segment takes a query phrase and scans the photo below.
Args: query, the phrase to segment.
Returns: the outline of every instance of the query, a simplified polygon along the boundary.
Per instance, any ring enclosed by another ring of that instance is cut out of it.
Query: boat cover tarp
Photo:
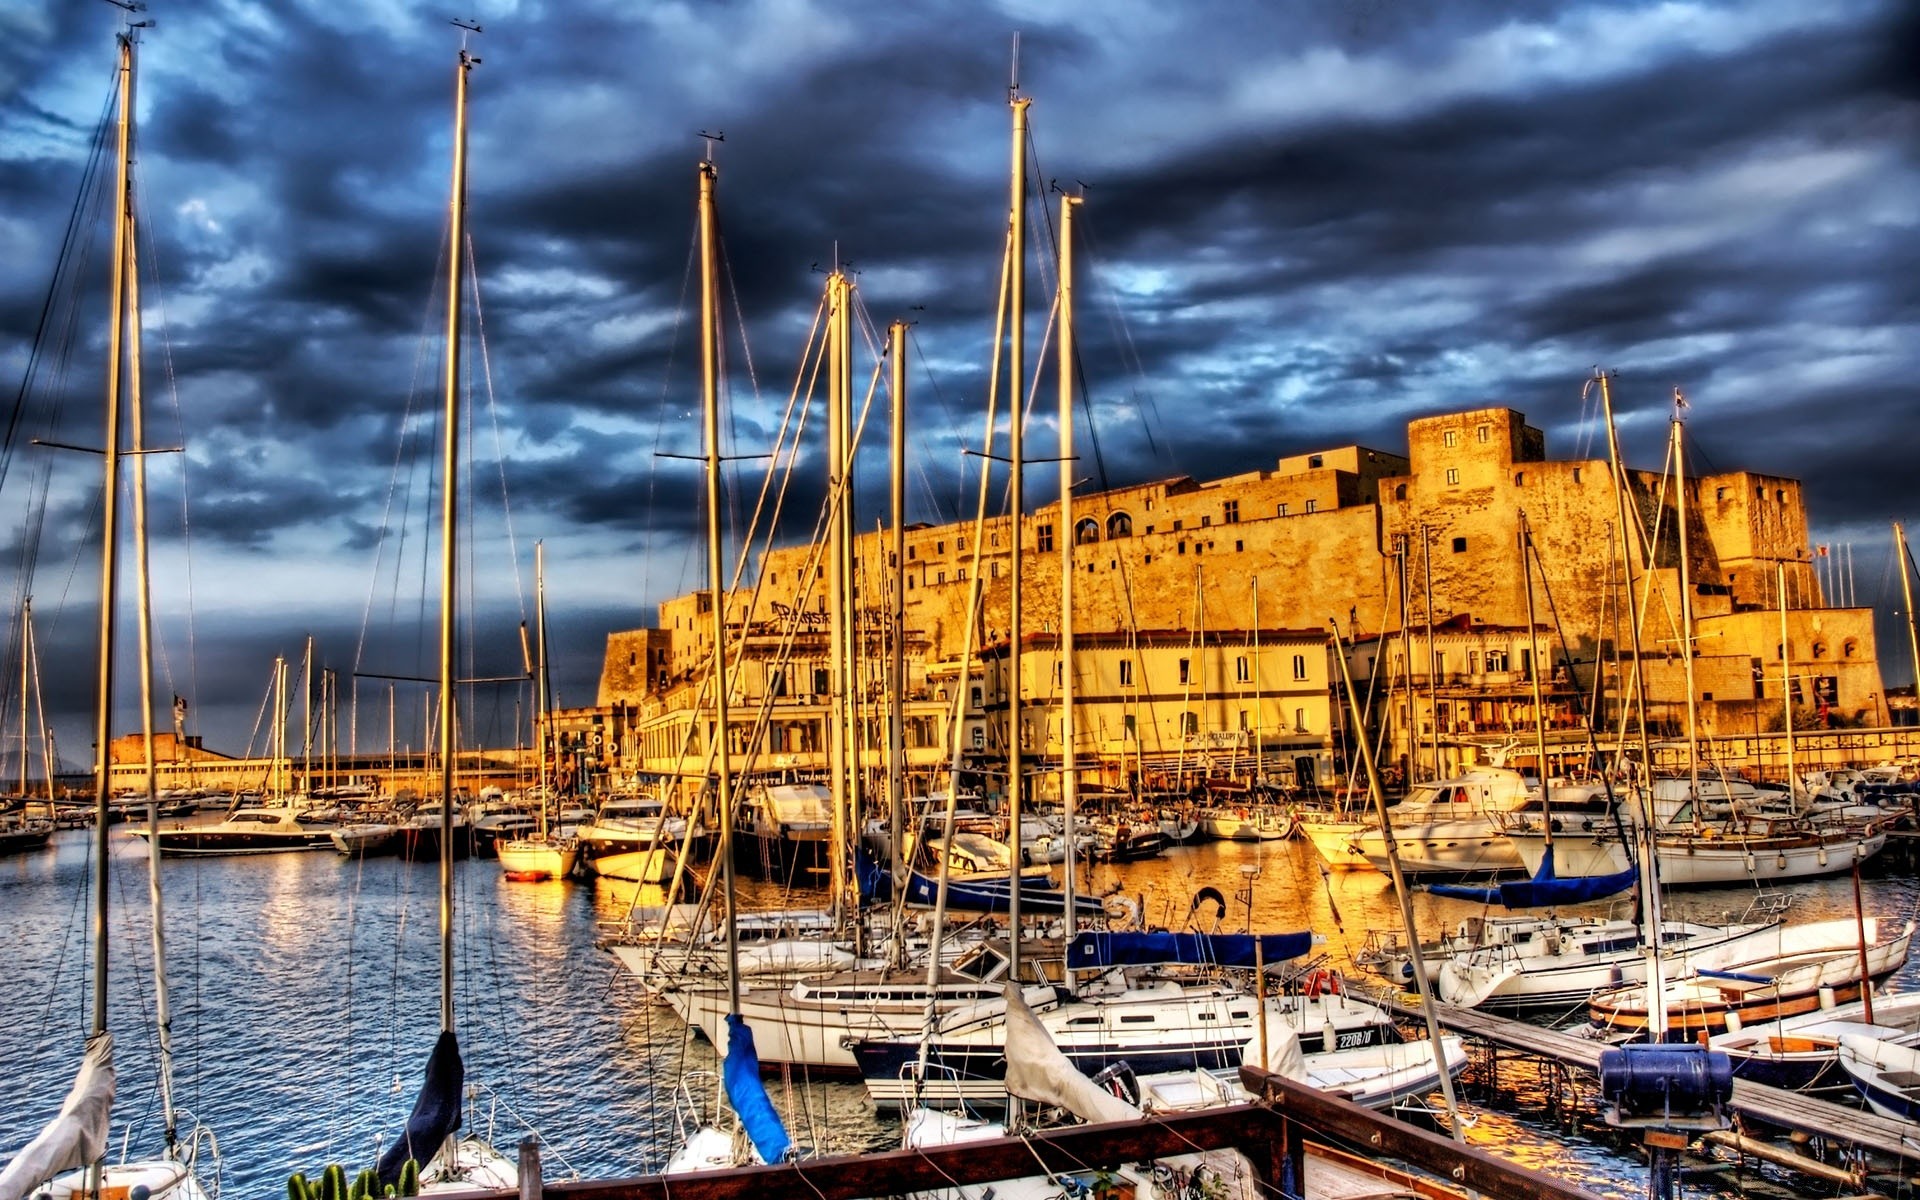
[[[1005,1087],[1009,1094],[1030,1101],[1064,1108],[1086,1121],[1096,1123],[1139,1119],[1140,1111],[1080,1072],[1055,1044],[1050,1034],[1031,1011],[1019,986],[1009,981],[1005,986]]]
[[[1256,944],[1262,963],[1277,963],[1309,953],[1314,942],[1311,932],[1249,935],[1187,933],[1077,932],[1067,948],[1067,967],[1075,969],[1172,963],[1252,968],[1256,966]]]
[[[1298,1033],[1287,1013],[1269,1010],[1262,1013],[1265,1030],[1265,1062],[1261,1054],[1262,1040],[1258,1033],[1242,1049],[1242,1063],[1262,1066],[1266,1070],[1291,1080],[1303,1082],[1308,1081],[1308,1073]]]
[[[402,1134],[382,1155],[377,1165],[377,1172],[382,1184],[396,1184],[407,1161],[412,1160],[424,1167],[461,1123],[461,1107],[464,1084],[464,1068],[454,1031],[442,1030],[427,1062],[423,1084]]]
[[[105,1153],[111,1109],[116,1087],[116,1074],[112,1059],[112,1034],[104,1032],[92,1035],[86,1043],[83,1060],[70,1091],[57,1116],[0,1171],[0,1200],[23,1200],[39,1186],[60,1173],[99,1160]]]
[[[1005,879],[977,879],[949,880],[947,907],[953,911],[1002,913],[1008,910],[1010,887]],[[1065,912],[1064,891],[1044,876],[1023,878],[1020,895],[1023,914],[1052,914]],[[907,903],[912,906],[931,908],[936,904],[938,889],[937,877],[916,869],[909,872],[907,887]],[[1077,912],[1090,915],[1100,913],[1104,908],[1099,898],[1076,893],[1074,906]]]
[[[1625,871],[1607,875],[1560,878],[1554,874],[1552,856],[1549,852],[1533,876],[1528,880],[1504,882],[1492,887],[1477,887],[1443,884],[1428,885],[1432,894],[1490,904],[1499,904],[1508,909],[1521,909],[1580,903],[1606,897],[1631,888],[1637,880],[1637,869],[1631,866]]]
[[[730,1012],[727,1016],[727,1051],[723,1068],[723,1082],[729,1102],[764,1163],[776,1164],[786,1161],[793,1149],[793,1143],[764,1088],[752,1030],[740,1014]]]

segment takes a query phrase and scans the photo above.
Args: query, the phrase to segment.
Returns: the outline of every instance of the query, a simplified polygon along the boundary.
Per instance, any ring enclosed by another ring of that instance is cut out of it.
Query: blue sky
[[[871,320],[914,319],[917,516],[950,513],[981,412],[1006,187],[1007,81],[1016,30],[1040,184],[1084,185],[1080,343],[1101,447],[1094,482],[1246,470],[1310,447],[1357,440],[1396,449],[1409,416],[1505,403],[1548,431],[1550,453],[1573,454],[1595,434],[1579,388],[1595,363],[1617,370],[1628,449],[1656,467],[1671,388],[1687,390],[1698,469],[1748,467],[1805,478],[1818,541],[1855,542],[1861,600],[1895,596],[1885,523],[1914,516],[1904,451],[1914,432],[1920,247],[1920,24],[1894,3],[1670,3],[878,4],[767,0],[711,4],[475,3],[470,234],[483,305],[474,329],[475,522],[469,569],[481,674],[515,665],[534,539],[545,539],[561,702],[589,703],[603,633],[649,622],[655,600],[698,583],[696,471],[655,454],[698,450],[690,264],[698,133],[716,130],[732,315],[730,436],[739,453],[766,449],[828,264],[851,262]],[[142,13],[139,173],[153,442],[187,449],[152,461],[163,689],[188,694],[212,743],[244,747],[276,652],[296,655],[310,632],[335,670],[407,673],[432,660],[422,601],[454,50],[447,14],[398,4],[202,1]],[[98,441],[105,232],[69,261],[31,376],[28,363],[112,73],[115,8],[45,0],[0,16],[0,378],[28,381],[14,419],[20,435]],[[0,489],[9,595],[35,594],[56,708],[86,710],[98,490],[92,461],[12,445]],[[67,717],[63,745],[86,745],[84,719]],[[45,477],[46,524],[28,535]],[[477,724],[514,720],[508,699]]]

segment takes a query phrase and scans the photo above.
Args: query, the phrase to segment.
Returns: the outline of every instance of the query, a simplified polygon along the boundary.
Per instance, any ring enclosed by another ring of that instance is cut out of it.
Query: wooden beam
[[[1539,1171],[1519,1165],[1360,1106],[1334,1094],[1243,1064],[1240,1070],[1241,1084],[1271,1105],[1272,1111],[1306,1130],[1314,1140],[1326,1139],[1352,1146],[1374,1156],[1389,1156],[1407,1162],[1454,1185],[1500,1200],[1596,1200],[1593,1193]]]
[[[1259,1105],[1241,1106],[1048,1131],[1023,1138],[993,1139],[925,1149],[829,1157],[788,1164],[664,1176],[549,1183],[544,1190],[546,1200],[775,1200],[850,1200],[948,1188],[1051,1173],[1084,1173],[1130,1163],[1214,1149],[1247,1145],[1274,1137],[1277,1122]],[[508,1200],[514,1192],[474,1193],[474,1200]]]

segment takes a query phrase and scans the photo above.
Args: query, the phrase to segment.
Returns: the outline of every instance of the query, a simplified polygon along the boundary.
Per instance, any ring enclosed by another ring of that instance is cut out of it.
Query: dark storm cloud
[[[485,11],[474,76],[470,229],[484,307],[468,342],[481,452],[502,440],[518,530],[608,558],[597,595],[556,626],[556,644],[584,701],[604,629],[647,622],[661,593],[685,585],[703,524],[697,464],[654,457],[699,452],[693,205],[699,131],[719,131],[720,197],[729,339],[731,454],[770,450],[828,264],[851,263],[873,323],[912,318],[916,518],[972,511],[989,335],[1005,223],[1008,35],[1017,23],[1039,158],[1031,247],[1044,258],[1056,199],[1043,185],[1086,183],[1079,342],[1097,451],[1083,446],[1095,486],[1268,467],[1278,455],[1352,440],[1398,450],[1407,417],[1473,404],[1520,407],[1568,455],[1594,437],[1580,387],[1594,364],[1613,367],[1629,453],[1657,464],[1672,386],[1688,389],[1700,453],[1717,463],[1805,476],[1817,526],[1868,526],[1898,505],[1881,447],[1910,430],[1920,289],[1914,234],[1920,18],[1894,4],[1801,11],[1783,2],[1753,6],[1353,3],[1060,9],[1042,23],[967,4],[878,10],[744,3],[658,11],[586,2],[539,17]],[[195,543],[275,595],[244,655],[265,655],[278,627],[344,625],[370,569],[357,562],[398,536],[393,495],[426,512],[438,381],[454,31],[394,9],[225,2],[168,14],[143,47],[142,203],[165,322],[165,370],[181,406]],[[0,364],[20,368],[109,76],[112,15],[49,2],[23,35],[0,39],[1,196]],[[818,411],[781,520],[781,537],[806,536],[823,496]],[[58,371],[72,397],[97,390],[97,316]],[[61,536],[79,537],[90,504],[78,479],[62,490]],[[755,463],[743,462],[729,488],[730,521],[752,510]],[[1036,439],[1051,442],[1052,378],[1038,392]],[[860,482],[882,479],[876,422]],[[1050,270],[1029,284],[1036,314],[1049,302]],[[1028,369],[1042,369],[1035,315]]]

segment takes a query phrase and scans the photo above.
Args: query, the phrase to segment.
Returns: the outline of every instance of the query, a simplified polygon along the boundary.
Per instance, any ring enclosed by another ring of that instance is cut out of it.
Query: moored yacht
[[[162,855],[172,856],[244,855],[327,848],[337,824],[313,819],[309,809],[291,804],[240,806],[219,822],[208,824],[177,823],[161,826],[154,836]],[[142,826],[131,831],[138,837],[148,838],[150,831]]]

